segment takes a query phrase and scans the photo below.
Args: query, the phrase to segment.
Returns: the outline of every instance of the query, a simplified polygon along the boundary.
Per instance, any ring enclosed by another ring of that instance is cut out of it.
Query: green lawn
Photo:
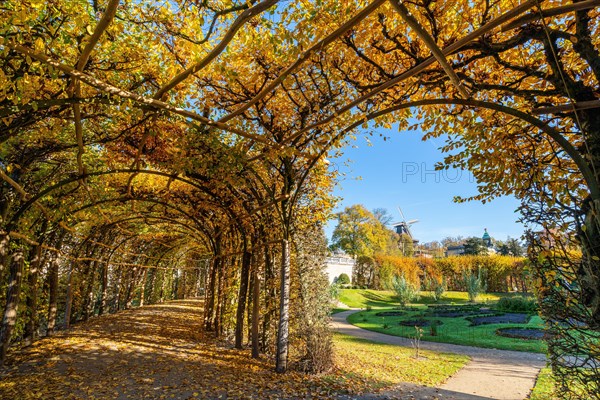
[[[426,304],[432,304],[433,300],[428,292],[423,292],[418,302],[411,304],[411,308],[403,316],[376,316],[383,309],[397,309],[399,305],[391,291],[383,291],[352,289],[345,289],[340,292],[340,301],[352,308],[361,308],[366,310],[354,314],[347,318],[349,322],[362,328],[396,336],[414,337],[416,333],[415,327],[400,325],[399,321],[418,318],[427,308]],[[546,344],[540,340],[533,340],[517,339],[498,336],[494,333],[498,328],[513,327],[520,327],[543,328],[543,320],[538,316],[532,316],[527,324],[492,324],[476,326],[470,326],[470,322],[463,318],[425,317],[425,319],[433,319],[443,321],[437,328],[437,333],[434,337],[428,327],[423,328],[422,340],[466,345],[487,348],[536,352],[546,352]],[[467,292],[446,292],[439,303],[460,305],[468,303]],[[492,305],[502,297],[518,296],[523,294],[487,293],[480,297],[478,303]]]
[[[529,398],[531,400],[557,400],[560,398],[554,393],[555,385],[552,376],[551,368],[547,367],[542,369],[539,374],[537,378],[535,386],[532,391]]]
[[[539,340],[527,340],[502,337],[495,334],[496,329],[507,327],[522,327],[543,328],[543,323],[540,317],[534,315],[527,324],[492,324],[470,327],[470,322],[462,318],[425,317],[425,319],[442,321],[442,325],[437,327],[437,335],[431,336],[430,328],[424,326],[422,340],[457,344],[488,348],[536,352],[546,352],[546,346],[544,342]],[[350,315],[348,319],[349,322],[364,329],[375,331],[395,336],[414,337],[417,329],[413,326],[406,326],[398,324],[402,320],[416,319],[427,308],[421,305],[418,310],[409,310],[402,316],[376,316],[381,309],[360,312]]]
[[[387,308],[399,306],[398,302],[393,291],[362,289],[341,289],[339,292],[339,300],[351,308]],[[466,292],[449,291],[444,293],[443,298],[437,303],[452,304],[464,304],[468,303],[468,296]],[[484,293],[478,298],[478,302],[484,303],[495,302],[504,297],[524,296],[522,293]],[[420,297],[416,304],[436,304],[430,292],[424,291],[420,293]]]
[[[335,355],[337,370],[336,374],[328,375],[324,378],[333,381],[339,384],[350,385],[355,393],[374,391],[389,387],[400,382],[410,382],[430,386],[435,386],[444,382],[466,364],[469,360],[468,356],[426,351],[421,350],[419,359],[415,359],[415,350],[392,345],[378,343],[341,334],[334,334]]]
[[[390,307],[398,304],[394,297],[393,291],[380,291],[365,289],[340,289],[338,300],[351,308],[365,308],[368,306],[373,308]]]

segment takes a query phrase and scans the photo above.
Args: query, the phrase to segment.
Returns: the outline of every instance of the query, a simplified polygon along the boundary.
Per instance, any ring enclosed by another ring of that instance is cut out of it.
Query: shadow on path
[[[415,399],[428,399],[437,398],[463,400],[492,399],[503,400],[521,400],[526,398],[533,387],[540,369],[546,365],[546,358],[544,354],[489,349],[442,343],[421,341],[421,348],[433,351],[468,355],[472,359],[466,366],[439,388],[429,388],[402,384],[398,386],[404,394],[408,390]],[[350,324],[346,320],[348,316],[358,310],[349,310],[332,315],[334,329],[340,333],[378,342],[407,347],[412,347],[410,339],[365,330]],[[412,398],[410,397],[396,397],[395,390],[384,392],[391,398]]]
[[[239,350],[217,343],[210,333],[204,334],[201,329],[202,315],[202,301],[186,300],[142,307],[91,319],[55,336],[37,341],[31,347],[10,350],[6,367],[0,370],[0,399],[135,399],[244,399],[329,398],[332,394],[324,383],[298,373],[278,374],[274,372],[272,360],[264,359],[260,360],[252,359],[248,350]],[[350,398],[333,392],[337,398]]]

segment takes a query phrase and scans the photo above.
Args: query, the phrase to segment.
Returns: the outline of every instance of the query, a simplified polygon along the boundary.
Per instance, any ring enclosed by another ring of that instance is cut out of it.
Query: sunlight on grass
[[[386,308],[399,306],[399,303],[393,291],[364,289],[341,289],[339,295],[339,300],[351,308]],[[464,304],[468,303],[468,296],[467,292],[449,291],[443,294],[442,299],[437,303],[460,304]],[[484,303],[495,302],[504,297],[524,296],[522,293],[483,293],[478,298],[477,303]],[[432,293],[427,291],[421,291],[419,300],[412,303],[416,304],[431,304],[436,303],[433,299]]]
[[[381,291],[362,289],[345,289],[340,291],[340,301],[353,308],[372,309],[374,311],[364,311],[350,316],[347,321],[362,328],[396,336],[410,337],[414,336],[414,327],[399,325],[400,321],[408,319],[421,318],[421,314],[427,309],[426,305],[434,303],[430,292],[421,292],[420,299],[410,305],[413,309],[407,310],[404,316],[377,316],[376,314],[383,309],[396,309],[400,307],[392,291]],[[499,328],[509,326],[519,326],[531,328],[543,328],[543,322],[539,316],[534,315],[527,324],[520,325],[510,324],[491,324],[472,327],[469,322],[463,318],[449,318],[437,317],[433,319],[441,321],[435,336],[430,334],[429,329],[424,330],[423,340],[466,345],[489,348],[537,352],[546,352],[545,342],[538,340],[531,340],[517,339],[498,336],[495,332]],[[469,304],[467,292],[448,291],[437,304],[462,305]],[[481,295],[477,303],[483,306],[492,306],[502,298],[518,296],[523,296],[523,293],[486,293]]]
[[[336,375],[331,375],[330,379],[340,382],[347,381],[359,391],[364,392],[379,390],[401,382],[410,382],[430,386],[440,385],[466,364],[469,360],[468,356],[421,351],[419,360],[414,358],[414,350],[392,345],[378,343],[341,334],[335,334],[334,338],[336,365],[339,370]]]
[[[341,289],[339,296],[339,301],[351,308],[365,308],[368,306],[375,308],[382,307],[389,307],[393,305],[398,305],[397,301],[394,297],[394,293],[391,291],[380,291],[365,289]]]
[[[557,400],[560,398],[554,394],[555,385],[552,376],[551,368],[547,367],[542,369],[539,374],[536,382],[535,386],[532,391],[529,398],[531,400]]]
[[[540,340],[529,340],[509,338],[496,335],[495,332],[498,328],[510,326],[519,326],[533,328],[543,328],[543,322],[539,316],[532,316],[528,324],[491,324],[475,326],[470,326],[470,322],[462,318],[426,317],[424,318],[443,321],[437,328],[436,336],[432,336],[429,328],[424,328],[422,340],[465,345],[488,348],[535,352],[542,353],[546,351],[545,343]],[[400,325],[400,321],[422,318],[421,316],[426,307],[408,310],[401,316],[376,316],[382,310],[362,311],[348,316],[348,322],[365,329],[383,333],[394,336],[413,337],[415,332],[414,326]]]

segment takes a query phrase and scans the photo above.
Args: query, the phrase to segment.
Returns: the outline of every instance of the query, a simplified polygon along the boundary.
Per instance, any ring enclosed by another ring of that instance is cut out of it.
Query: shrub
[[[296,256],[294,260],[297,268],[299,287],[299,299],[289,313],[295,317],[290,320],[290,340],[297,352],[290,362],[302,371],[313,373],[325,373],[334,366],[333,353],[333,334],[329,325],[330,317],[332,288],[323,269],[326,257],[326,240],[322,229],[318,228],[304,230],[296,242]]]
[[[349,276],[345,273],[342,273],[335,279],[335,283],[339,285],[343,285],[350,284],[350,280]]]
[[[419,291],[418,287],[407,280],[403,275],[395,276],[393,280],[393,288],[399,301],[402,306],[404,306],[409,302],[413,300],[418,299],[419,295]]]
[[[471,271],[463,271],[463,283],[468,294],[469,301],[474,302],[476,301],[479,295],[487,290],[487,286],[485,282],[485,277],[484,277],[481,269],[479,269],[477,274]]]
[[[437,320],[433,320],[432,322],[431,320],[430,331],[430,335],[433,336],[437,336],[437,330],[438,324],[439,324]]]
[[[447,278],[443,277],[441,282],[435,281],[434,282],[432,286],[432,293],[433,299],[436,303],[437,302],[442,298],[443,294],[446,290],[447,286],[446,283],[446,279]]]
[[[402,275],[410,281],[415,282],[419,280],[420,269],[416,258],[412,257],[394,256],[392,255],[376,254],[373,258],[375,265],[375,269],[374,288],[379,289],[393,289],[393,281],[395,275]]]
[[[537,311],[538,307],[536,300],[533,298],[528,298],[520,296],[516,296],[514,297],[509,297],[501,298],[496,305],[496,309],[500,311],[513,312],[518,312],[533,313]]]
[[[329,287],[329,295],[332,303],[337,303],[337,301],[339,298],[340,292],[340,288],[338,284],[334,283],[332,283]]]

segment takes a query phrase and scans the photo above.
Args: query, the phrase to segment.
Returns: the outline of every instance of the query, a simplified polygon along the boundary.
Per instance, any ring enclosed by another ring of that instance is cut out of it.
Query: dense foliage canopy
[[[33,335],[40,325],[53,330],[59,294],[63,322],[105,311],[110,297],[113,310],[131,304],[134,299],[205,293],[205,327],[223,335],[231,329],[241,347],[246,307],[255,306],[251,339],[258,353],[259,331],[263,333],[263,351],[277,347],[277,370],[286,370],[290,322],[288,310],[302,300],[298,286],[290,286],[290,274],[298,278],[301,246],[297,238],[310,238],[333,206],[328,194],[334,178],[325,159],[357,129],[396,124],[406,130],[413,115],[430,137],[447,135],[447,164],[471,169],[480,183],[480,193],[472,198],[484,201],[508,193],[522,199],[524,217],[547,232],[562,231],[584,252],[574,274],[582,289],[575,294],[591,328],[600,331],[599,225],[600,195],[599,30],[597,1],[526,0],[470,1],[301,1],[285,3],[276,0],[135,2],[131,1],[6,0],[0,6],[0,188],[1,244],[0,283],[6,294],[0,340],[3,354],[11,337]],[[267,335],[279,313],[277,346]],[[29,312],[19,314],[22,288]],[[50,306],[42,322],[39,303]]]

